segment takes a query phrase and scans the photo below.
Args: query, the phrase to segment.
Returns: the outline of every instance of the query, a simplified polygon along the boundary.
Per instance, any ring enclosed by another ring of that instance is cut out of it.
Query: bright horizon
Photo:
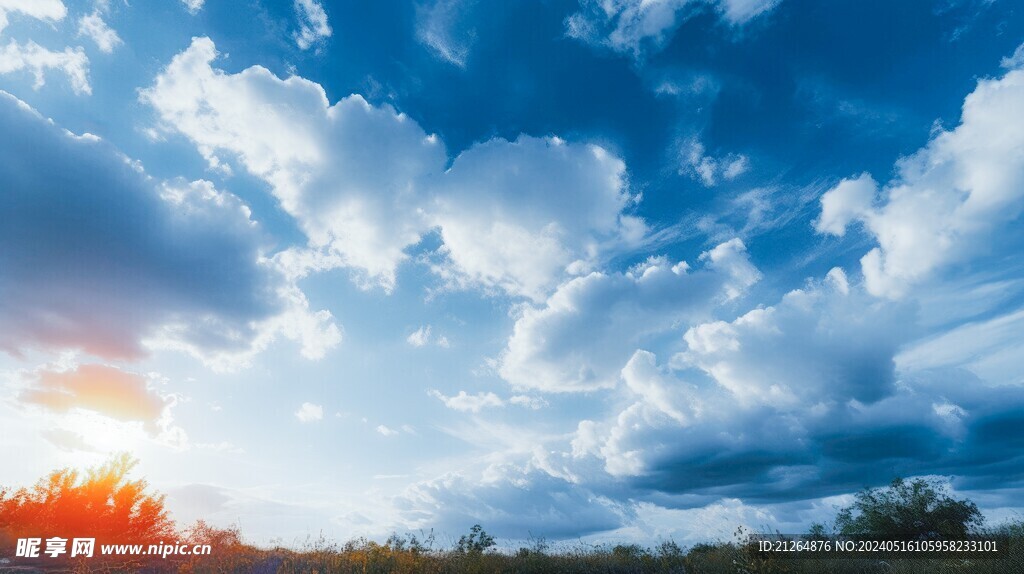
[[[1024,16],[1003,0],[815,3],[809,0],[530,0],[510,5],[462,0],[352,2],[180,0],[0,0],[0,430],[1,486],[27,486],[57,467],[90,467],[125,451],[180,524],[235,525],[257,545],[429,531],[456,539],[477,522],[502,543],[522,540],[692,543],[730,538],[737,526],[797,533],[827,520],[859,490],[902,477],[941,477],[996,524],[1022,512],[1024,402]]]

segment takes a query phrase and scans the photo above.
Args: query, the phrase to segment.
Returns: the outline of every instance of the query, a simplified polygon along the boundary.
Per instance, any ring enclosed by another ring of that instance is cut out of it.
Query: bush
[[[937,481],[918,479],[909,482],[897,478],[888,487],[865,490],[857,494],[855,502],[838,513],[835,523],[839,534],[853,538],[915,540],[962,539],[982,525],[983,517],[975,504],[967,500],[958,500],[951,497],[945,487]]]

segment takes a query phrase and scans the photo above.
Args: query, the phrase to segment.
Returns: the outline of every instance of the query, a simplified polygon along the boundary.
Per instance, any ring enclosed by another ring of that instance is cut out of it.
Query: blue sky
[[[54,467],[88,465],[127,449],[179,519],[238,525],[252,541],[292,543],[321,533],[338,538],[430,529],[455,536],[478,521],[498,537],[692,542],[729,536],[738,524],[794,531],[830,518],[855,490],[903,476],[942,476],[997,521],[1020,511],[1024,410],[1024,234],[1024,14],[1007,0],[824,3],[796,0],[613,0],[296,2],[0,0],[0,211],[0,385],[0,442],[5,484],[26,484]]]

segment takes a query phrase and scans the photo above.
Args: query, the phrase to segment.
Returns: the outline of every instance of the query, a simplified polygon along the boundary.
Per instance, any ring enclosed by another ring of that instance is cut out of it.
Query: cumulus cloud
[[[316,0],[294,0],[294,6],[300,29],[295,34],[296,45],[302,50],[306,50],[332,35],[332,30],[329,24],[326,12],[321,4]]]
[[[618,381],[621,368],[647,336],[662,332],[683,320],[694,321],[706,316],[716,304],[736,297],[759,279],[761,273],[749,262],[744,244],[735,238],[701,255],[702,268],[692,272],[684,261],[673,264],[665,258],[654,258],[624,273],[592,273],[565,283],[540,307],[527,306],[522,312],[499,362],[499,371],[502,377],[517,388],[557,392],[585,391],[611,387]]]
[[[871,403],[891,393],[895,380],[893,358],[900,346],[909,339],[913,316],[907,309],[874,303],[858,290],[851,291],[845,273],[835,268],[823,285],[791,291],[775,306],[753,310],[731,322],[717,321],[692,327],[683,335],[689,349],[679,357],[683,362],[699,367],[740,401],[793,406],[809,400],[812,404],[838,397]]]
[[[978,460],[1007,456],[1007,467],[1024,468],[1024,459],[1010,452],[1012,440],[994,430],[1019,419],[1024,396],[1016,387],[981,387],[976,378],[961,371],[929,365],[897,371],[895,357],[913,335],[913,306],[875,300],[862,285],[853,285],[836,269],[827,278],[786,294],[775,306],[755,309],[730,322],[705,322],[686,330],[687,350],[660,366],[652,353],[637,351],[621,372],[631,402],[608,419],[580,421],[570,449],[574,460],[600,459],[607,474],[626,480],[639,492],[686,496],[696,505],[723,496],[770,502],[816,498],[884,482],[893,476],[953,472],[982,479],[999,470],[974,466]],[[981,435],[998,442],[983,454],[977,451]]]
[[[568,143],[558,138],[521,137],[514,142],[494,140],[478,144],[459,155],[437,186],[430,212],[432,222],[440,228],[448,261],[439,272],[460,285],[478,285],[541,301],[567,271],[587,271],[599,259],[605,243],[636,240],[645,233],[643,223],[621,213],[634,199],[626,190],[625,163],[599,146]]]
[[[566,20],[567,35],[597,45],[603,45],[616,51],[639,56],[646,50],[659,50],[681,24],[698,12],[709,7],[717,11],[725,21],[734,26],[742,25],[773,8],[780,0],[614,0],[610,1],[580,0],[580,9]]]
[[[686,424],[693,419],[694,414],[702,409],[694,388],[690,386],[668,383],[657,368],[655,354],[642,350],[636,352],[622,370],[622,379],[629,391],[641,400],[641,404],[665,415],[679,424]]]
[[[458,411],[470,412],[477,413],[486,408],[500,407],[504,406],[504,401],[494,393],[490,392],[483,392],[472,395],[460,390],[457,395],[449,397],[436,390],[431,389],[428,393],[442,402],[449,408]]]
[[[269,184],[284,209],[296,219],[309,239],[309,246],[280,254],[276,260],[294,276],[335,267],[348,267],[361,285],[394,288],[397,267],[409,257],[405,252],[431,230],[438,230],[444,243],[434,268],[450,286],[476,286],[540,300],[569,271],[587,271],[611,246],[638,240],[646,232],[642,221],[621,213],[634,199],[628,192],[623,162],[598,146],[567,143],[556,138],[520,137],[517,141],[495,140],[478,144],[457,156],[446,171],[447,154],[438,137],[426,134],[416,122],[388,106],[374,107],[356,94],[331,105],[320,85],[298,77],[281,80],[259,66],[229,75],[210,66],[218,54],[209,38],[196,38],[188,49],[177,55],[141,98],[156,110],[164,127],[187,135],[213,167],[220,166],[226,153]]]
[[[772,306],[755,308],[730,321],[701,320],[699,315],[686,316],[661,330],[681,329],[685,349],[665,363],[643,348],[643,341],[623,343],[616,359],[601,367],[619,378],[608,417],[580,421],[570,440],[554,436],[509,440],[515,433],[480,421],[472,428],[453,432],[480,448],[490,448],[482,473],[460,471],[413,486],[394,502],[410,526],[457,523],[472,509],[483,512],[513,536],[523,529],[509,510],[521,506],[532,514],[538,501],[554,523],[547,535],[558,538],[560,506],[547,507],[549,498],[568,499],[594,516],[594,528],[624,535],[631,528],[662,528],[637,517],[641,514],[700,516],[733,510],[765,517],[769,511],[749,504],[791,504],[839,494],[889,481],[895,475],[956,474],[969,484],[982,485],[1024,468],[1012,427],[1020,423],[1024,394],[1007,378],[996,389],[959,368],[962,359],[1005,338],[1020,322],[1019,313],[971,327],[949,340],[931,339],[937,350],[918,350],[897,361],[902,349],[919,336],[913,304],[878,299],[838,268],[788,293]],[[563,357],[583,357],[571,366],[595,369],[607,352],[585,354],[571,348]],[[666,261],[652,261],[631,271],[633,281],[647,273],[672,272]],[[920,361],[967,341],[974,341],[939,364]],[[1012,365],[1016,346],[997,343],[1005,366]],[[720,286],[700,297],[705,303],[727,297]],[[578,298],[554,307],[589,310]],[[436,393],[439,399],[481,400],[486,394],[449,397]],[[570,331],[588,333],[588,341],[601,332],[590,325]],[[545,332],[537,340],[556,345],[559,340]],[[615,305],[593,305],[613,317]],[[739,255],[737,244],[722,250]]]
[[[296,265],[298,276],[314,265],[324,268],[343,266],[359,271],[361,283],[393,287],[397,265],[407,257],[402,249],[417,242],[425,227],[415,209],[422,191],[417,183],[423,174],[443,170],[445,153],[439,142],[422,131],[416,123],[388,107],[374,108],[359,96],[352,96],[330,106],[320,85],[297,77],[281,80],[262,67],[254,67],[232,75],[209,67],[217,53],[211,40],[198,37],[188,49],[175,57],[153,87],[143,92],[142,98],[157,110],[164,125],[190,137],[212,166],[222,163],[217,153],[230,152],[250,172],[267,181],[284,209],[298,220],[310,241],[310,253],[298,252],[281,260]]]
[[[393,429],[385,425],[382,424],[377,426],[375,430],[380,434],[386,437],[395,436],[401,433],[397,430]]]
[[[58,71],[67,76],[72,88],[76,94],[91,94],[91,87],[88,80],[89,61],[81,48],[66,48],[60,52],[49,50],[30,40],[24,43],[12,40],[0,49],[0,75],[23,71],[31,74],[34,79],[34,88],[38,89],[45,85],[45,76],[47,71]],[[64,19],[67,13],[66,6],[59,0],[0,0],[0,33],[7,26],[9,14],[18,14],[53,23]]]
[[[38,89],[45,85],[46,72],[52,70],[61,72],[66,76],[75,94],[91,94],[91,86],[88,79],[89,61],[82,48],[66,48],[61,52],[51,51],[30,40],[23,44],[12,39],[8,44],[0,49],[0,75],[23,71],[30,73],[34,79],[34,88]]]
[[[0,33],[4,30],[9,22],[9,15],[18,14],[46,21],[55,22],[62,20],[67,15],[67,9],[61,0],[0,0]]]
[[[79,21],[79,25],[78,32],[80,36],[86,36],[93,40],[101,51],[105,53],[111,53],[117,47],[124,43],[117,33],[106,24],[99,9],[89,14],[83,16]]]
[[[868,174],[842,183],[822,197],[822,214],[816,225],[819,232],[842,235],[850,223],[860,222],[879,245],[860,259],[868,290],[877,297],[902,298],[914,287],[934,277],[938,273],[977,258],[1001,254],[1020,245],[1004,245],[994,240],[1011,226],[1018,224],[1024,204],[1024,132],[1016,128],[1024,118],[1024,70],[1012,67],[1002,78],[982,80],[964,102],[960,124],[955,129],[939,131],[926,146],[897,163],[898,176],[881,189]]]
[[[0,97],[0,125],[6,133],[19,133],[19,138],[0,141],[0,155],[9,159],[0,169],[7,191],[0,198],[0,208],[10,219],[0,230],[3,300],[0,304],[0,349],[16,354],[31,349],[79,349],[104,358],[136,358],[144,354],[150,342],[187,349],[204,358],[246,353],[279,334],[300,340],[305,332],[290,332],[291,322],[280,324],[283,317],[312,315],[283,294],[294,288],[266,261],[262,253],[265,240],[246,207],[236,196],[216,190],[208,181],[156,183],[138,166],[96,137],[76,137],[60,129],[11,96]],[[322,341],[335,339],[338,332],[327,313],[312,316]]]
[[[481,523],[494,535],[506,538],[526,539],[536,534],[539,525],[543,525],[544,534],[555,539],[606,530],[620,526],[629,514],[628,509],[606,497],[602,497],[583,487],[535,468],[510,465],[499,469],[492,469],[481,477],[452,473],[439,478],[414,484],[392,502],[409,529],[430,527],[449,532],[462,532],[468,524]]]
[[[323,406],[308,402],[304,402],[294,414],[299,421],[305,423],[319,421],[323,419]]]
[[[872,206],[877,190],[877,184],[870,174],[865,173],[855,179],[845,179],[821,198],[821,213],[819,217],[814,223],[815,229],[820,233],[827,233],[841,237],[845,235],[846,230],[850,223],[866,216],[872,212]]]

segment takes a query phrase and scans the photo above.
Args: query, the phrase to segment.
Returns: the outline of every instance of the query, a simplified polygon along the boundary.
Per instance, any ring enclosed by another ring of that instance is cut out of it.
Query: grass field
[[[323,540],[310,542],[300,549],[260,548],[242,543],[235,532],[209,529],[206,533],[215,548],[212,555],[190,559],[180,557],[144,562],[103,562],[95,559],[71,562],[45,569],[26,563],[0,567],[0,572],[145,572],[278,573],[427,574],[514,574],[575,573],[634,574],[658,573],[701,574],[797,574],[940,573],[1015,574],[1024,572],[1024,541],[1017,528],[1008,557],[997,559],[901,559],[891,560],[799,559],[767,559],[757,553],[753,544],[735,543],[702,544],[685,549],[669,541],[650,549],[637,545],[604,546],[579,544],[556,550],[545,549],[542,543],[530,548],[508,548],[479,551],[454,548],[432,549],[412,539],[396,536],[383,544],[363,539],[338,544]]]
[[[1008,550],[998,558],[972,559],[796,559],[759,553],[753,533],[738,527],[733,540],[683,547],[669,540],[650,547],[638,545],[548,544],[540,538],[521,548],[495,539],[478,524],[451,544],[439,544],[433,533],[391,536],[383,543],[361,538],[341,544],[321,537],[288,547],[260,547],[246,542],[238,528],[216,528],[201,521],[181,531],[163,508],[163,496],[149,493],[145,481],[127,478],[135,461],[125,454],[84,473],[68,469],[57,470],[30,488],[0,489],[0,572],[202,572],[221,573],[486,574],[602,573],[769,574],[941,573],[1024,574],[1024,520],[986,529],[976,507],[968,500],[956,500],[928,481],[894,481],[890,487],[863,490],[854,506],[840,512],[836,524],[855,539],[859,531],[869,538],[896,540],[960,540],[973,533],[1008,543]],[[96,555],[90,558],[49,557],[19,558],[14,553],[18,540],[59,535],[66,537],[87,532],[96,537]],[[115,556],[101,551],[103,543],[145,547],[166,543],[209,546],[209,555]],[[816,525],[814,537],[828,536],[825,526]],[[901,531],[898,526],[914,527]]]

